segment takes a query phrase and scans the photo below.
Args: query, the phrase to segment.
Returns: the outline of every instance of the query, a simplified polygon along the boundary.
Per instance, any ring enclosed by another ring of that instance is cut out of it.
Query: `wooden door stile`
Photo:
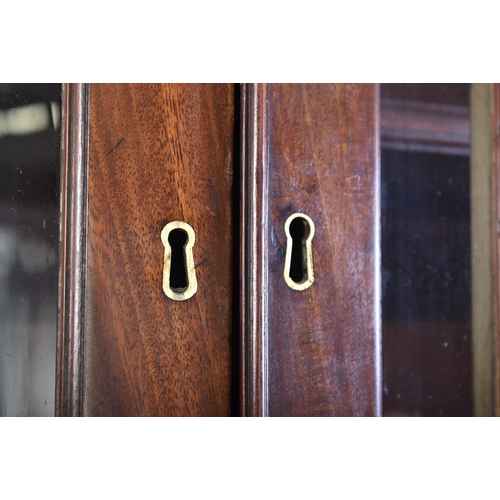
[[[494,82],[492,91],[493,97],[492,122],[493,150],[493,204],[493,225],[492,229],[494,246],[493,251],[494,257],[493,261],[494,267],[494,288],[493,293],[494,315],[493,356],[493,400],[494,416],[500,416],[500,84]]]
[[[268,416],[267,364],[268,314],[267,298],[268,288],[268,227],[267,208],[269,201],[267,157],[267,84],[243,84],[241,94],[241,159],[240,252],[240,324],[242,343],[240,390],[241,414],[247,416]]]
[[[231,412],[232,251],[233,245],[232,206],[234,111],[234,85],[89,84],[87,108],[80,114],[88,117],[88,208],[82,221],[85,248],[80,257],[85,262],[82,288],[78,288],[78,278],[68,283],[68,294],[84,289],[84,303],[75,304],[82,322],[62,331],[60,352],[67,356],[67,338],[73,338],[75,346],[69,354],[75,366],[80,366],[80,379],[71,380],[71,368],[65,368],[61,392],[71,390],[74,397],[68,404],[60,397],[59,414],[94,416],[229,416]],[[162,290],[165,247],[161,239],[161,230],[171,221],[182,221],[192,227],[196,239],[192,251],[197,283],[197,292],[186,300],[172,300]],[[74,228],[63,236],[70,243]]]
[[[242,277],[247,292],[242,304],[242,316],[246,334],[243,355],[245,400],[244,409],[246,415],[294,416],[380,415],[380,284],[378,90],[377,85],[290,85],[245,85],[241,105],[245,112],[243,130],[243,178],[242,235],[243,244]],[[294,212],[311,217],[316,229],[312,244],[314,282],[305,290],[292,289],[284,280],[286,247],[285,222]]]
[[[82,376],[82,346],[84,326],[85,291],[85,267],[87,220],[87,191],[88,109],[88,84],[64,84],[63,89],[62,128],[62,152],[60,254],[58,324],[56,371],[56,399],[55,416],[81,416]]]

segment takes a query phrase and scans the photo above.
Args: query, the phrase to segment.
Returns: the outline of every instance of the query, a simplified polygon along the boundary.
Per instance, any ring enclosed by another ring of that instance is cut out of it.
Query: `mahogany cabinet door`
[[[62,236],[63,254],[57,413],[63,415],[106,416],[225,416],[231,414],[232,254],[233,235],[231,201],[233,179],[234,85],[159,85],[91,84],[65,86],[66,134],[64,139],[65,171]],[[160,237],[164,225],[173,221],[184,221],[193,228],[195,235],[193,254],[198,290],[190,299],[182,301],[172,300],[161,290],[165,248]]]
[[[378,99],[378,86],[373,84],[351,85],[245,85],[243,93],[243,158],[241,222],[242,253],[241,264],[242,284],[241,315],[245,341],[242,356],[242,412],[247,415],[292,416],[347,416],[380,414],[380,309]],[[314,281],[308,288],[300,290],[289,287],[286,277],[287,241],[285,228],[288,218],[296,213],[306,215],[313,221],[315,232],[311,243]]]
[[[378,86],[374,85],[242,85],[203,85],[89,85],[65,85],[64,115],[61,283],[57,415],[173,415],[327,416],[380,414]],[[192,256],[199,290],[186,301],[174,301],[162,291],[164,248],[160,235],[165,224],[183,220],[193,228],[196,238]],[[311,221],[315,229],[314,236],[287,256],[285,225],[294,213]],[[294,285],[287,263],[302,272],[305,261],[311,264],[308,287]]]

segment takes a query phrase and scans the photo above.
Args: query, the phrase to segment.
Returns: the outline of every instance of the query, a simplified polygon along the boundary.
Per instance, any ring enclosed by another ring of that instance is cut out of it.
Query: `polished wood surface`
[[[63,84],[62,123],[62,164],[61,187],[60,253],[59,292],[59,309],[56,370],[56,391],[55,414],[59,416],[79,416],[81,412],[81,404],[82,370],[81,359],[84,324],[85,290],[85,267],[87,195],[88,95],[88,84]]]
[[[243,156],[243,189],[246,207],[242,217],[244,245],[242,262],[256,261],[261,268],[246,267],[245,286],[248,293],[241,309],[246,327],[246,349],[242,355],[246,389],[243,410],[247,415],[304,416],[380,415],[379,240],[378,91],[376,85],[340,85],[250,85],[245,87],[243,99],[246,128]],[[312,242],[315,280],[310,288],[301,292],[288,287],[283,277],[286,245],[284,226],[288,216],[299,211],[312,218],[317,231]]]
[[[88,231],[87,237],[85,331],[83,358],[83,415],[123,415],[222,416],[231,414],[232,251],[233,239],[231,196],[233,177],[234,85],[112,85],[90,84],[89,100]],[[164,248],[159,234],[166,223],[176,220],[186,221],[196,232],[196,243],[193,249],[199,291],[191,298],[180,302],[169,299],[162,290]]]
[[[267,84],[244,84],[241,90],[241,141],[240,208],[240,257],[239,262],[240,284],[240,330],[241,346],[240,369],[240,413],[245,416],[268,416],[268,381],[267,372],[268,354],[267,350],[268,330],[268,271],[268,226],[267,205],[268,201],[267,136]]]

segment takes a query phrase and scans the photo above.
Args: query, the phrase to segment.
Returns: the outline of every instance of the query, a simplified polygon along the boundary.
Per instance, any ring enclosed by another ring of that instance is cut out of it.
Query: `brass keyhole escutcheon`
[[[195,243],[195,233],[192,227],[184,221],[172,221],[165,226],[161,233],[161,239],[165,249],[164,256],[163,279],[163,290],[166,295],[173,300],[182,301],[189,299],[196,293],[197,289],[196,271],[195,270],[193,254],[193,247]]]
[[[311,286],[314,280],[314,274],[312,254],[312,241],[315,231],[314,223],[311,218],[304,214],[300,213],[295,213],[289,217],[285,223],[285,232],[287,239],[284,274],[284,278],[289,287],[295,290],[301,291],[305,290]]]

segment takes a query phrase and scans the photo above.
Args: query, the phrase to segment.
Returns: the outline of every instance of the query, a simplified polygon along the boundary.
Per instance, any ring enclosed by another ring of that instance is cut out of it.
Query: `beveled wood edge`
[[[493,118],[493,86],[487,83],[472,83],[470,90],[470,114],[471,124],[470,147],[470,219],[471,241],[471,277],[472,373],[473,407],[475,416],[491,416],[494,412],[494,371],[493,356],[495,312],[494,299],[494,247],[495,236],[492,223],[494,219],[493,159],[494,139],[492,122]]]
[[[267,257],[269,223],[268,214],[267,111],[267,84],[241,84],[241,172],[240,239],[241,243],[240,266],[240,319],[241,353],[240,394],[241,416],[268,416],[268,266]]]
[[[382,366],[382,282],[381,278],[382,272],[382,267],[381,212],[381,110],[380,84],[375,84],[375,94],[374,112],[376,113],[375,122],[375,127],[374,182],[374,283],[375,290],[374,293],[374,324],[375,346],[375,405],[376,411],[375,416],[383,417],[383,410],[382,403],[383,399],[382,392],[383,381]]]
[[[60,215],[59,299],[56,366],[56,395],[55,416],[80,416],[82,405],[82,352],[84,321],[87,207],[88,98],[89,84],[64,84],[62,100],[62,155]]]
[[[500,416],[500,83],[493,83],[493,117],[492,121],[493,147],[493,207],[494,213],[492,226],[494,246],[493,252],[494,256],[494,290],[493,294],[494,306],[494,344],[493,348],[494,352],[494,385],[493,389],[494,405],[494,416]]]

